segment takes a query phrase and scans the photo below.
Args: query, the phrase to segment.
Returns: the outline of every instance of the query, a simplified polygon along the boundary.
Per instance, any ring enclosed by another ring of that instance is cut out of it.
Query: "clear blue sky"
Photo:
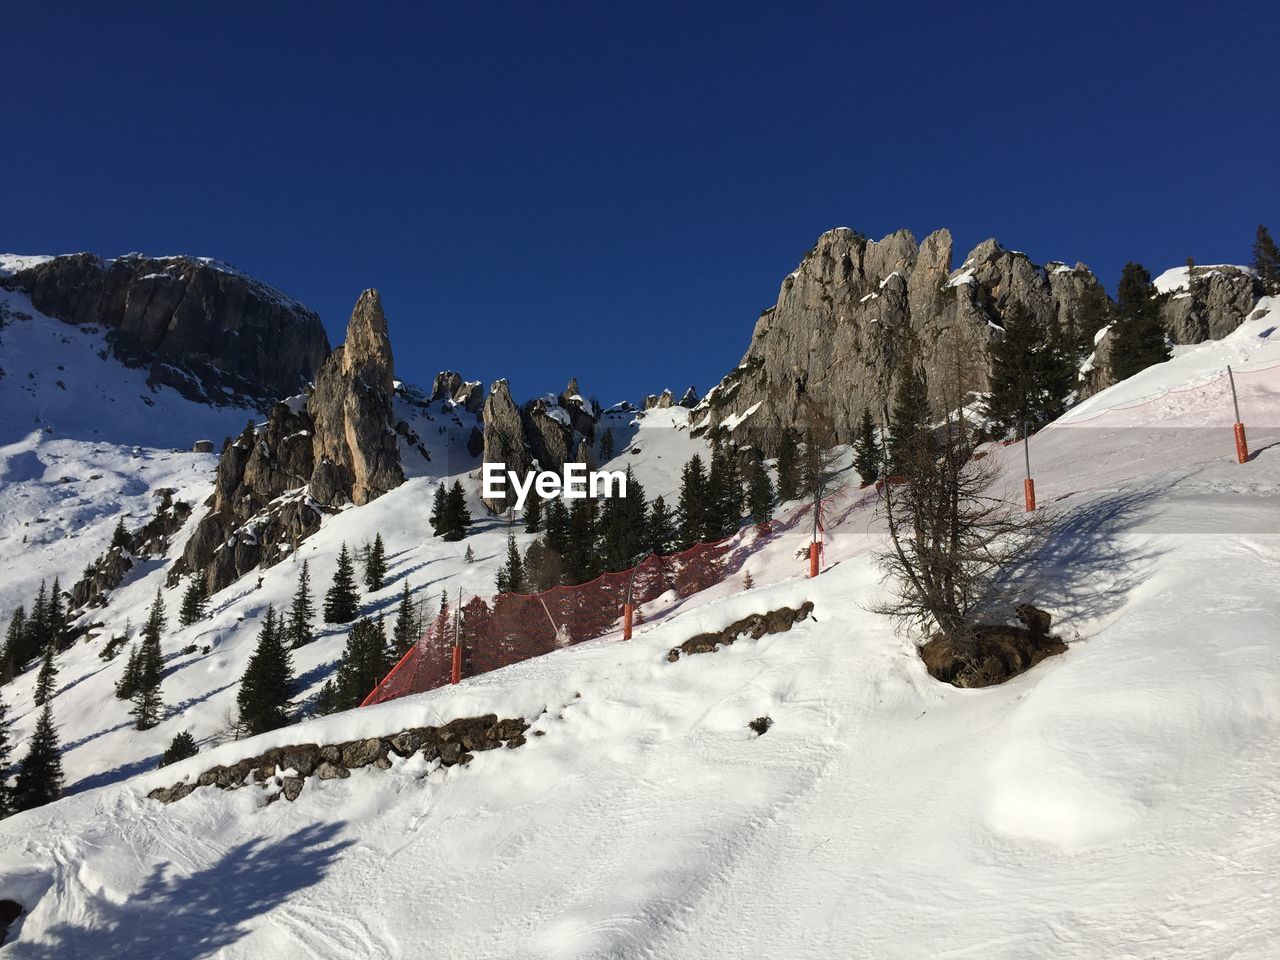
[[[1280,3],[943,4],[547,3],[251,4],[11,3],[0,26],[0,248],[21,252],[190,253],[226,259],[318,309],[335,341],[361,288],[382,290],[401,377],[422,383],[443,367],[478,379],[508,376],[518,397],[560,388],[571,374],[605,402],[695,382],[703,391],[740,359],[758,312],[773,302],[780,282],[823,229],[845,224],[877,237],[905,225],[919,237],[944,224],[954,232],[958,257],[989,234],[1037,259],[1085,260],[1112,289],[1126,259],[1157,270],[1184,262],[1245,262],[1257,222],[1280,232]]]

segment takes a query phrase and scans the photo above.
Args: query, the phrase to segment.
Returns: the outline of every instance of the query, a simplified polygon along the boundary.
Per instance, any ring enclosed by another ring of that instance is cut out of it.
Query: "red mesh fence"
[[[699,544],[675,555],[649,555],[635,567],[618,573],[606,573],[586,584],[556,587],[536,594],[502,594],[465,598],[461,611],[462,677],[475,676],[621,629],[629,582],[638,623],[646,605],[668,612],[683,600],[741,572],[752,555],[785,532],[812,524],[811,504],[796,507],[769,523],[748,527],[725,540]],[[422,692],[450,683],[456,627],[452,612],[436,619],[417,642],[363,702],[363,706]],[[804,572],[807,561],[797,560],[795,574]]]

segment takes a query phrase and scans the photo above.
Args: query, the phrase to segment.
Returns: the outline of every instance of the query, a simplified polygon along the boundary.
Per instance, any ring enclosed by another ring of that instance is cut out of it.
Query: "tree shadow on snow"
[[[1152,503],[1158,501],[1163,491],[1147,488],[1137,491],[1120,491],[1059,514],[1052,524],[1051,532],[1037,549],[1003,571],[996,592],[1016,602],[1028,602],[1045,609],[1054,616],[1054,628],[1075,626],[1107,616],[1122,608],[1130,591],[1144,580],[1162,551],[1129,534],[1150,515]]]
[[[168,960],[175,957],[191,960],[215,955],[250,933],[250,922],[322,880],[339,855],[355,841],[335,841],[343,823],[313,825],[281,838],[262,837],[234,846],[216,863],[191,873],[181,873],[169,864],[157,864],[140,888],[116,903],[99,893],[90,893],[82,909],[88,925],[63,922],[52,925],[40,943],[13,942],[9,948],[13,956],[31,960],[63,960],[74,957],[128,957],[132,960]]]

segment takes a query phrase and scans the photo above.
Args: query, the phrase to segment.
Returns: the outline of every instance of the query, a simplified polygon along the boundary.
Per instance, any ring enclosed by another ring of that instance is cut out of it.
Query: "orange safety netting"
[[[455,637],[460,636],[462,678],[478,675],[621,629],[629,583],[637,624],[649,603],[667,613],[681,601],[742,571],[750,557],[784,532],[811,524],[812,506],[805,503],[773,521],[747,528],[724,540],[701,544],[672,555],[650,554],[630,570],[604,574],[585,584],[555,587],[537,594],[504,594],[468,597],[462,604],[460,617],[439,616],[361,705],[374,704],[447,685],[452,679]],[[798,561],[796,572],[804,570]]]

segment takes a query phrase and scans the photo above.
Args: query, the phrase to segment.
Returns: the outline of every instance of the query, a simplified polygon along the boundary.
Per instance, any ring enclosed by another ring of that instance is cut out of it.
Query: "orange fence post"
[[[1024,482],[1025,508],[1027,512],[1033,512],[1036,508],[1036,499],[1034,481],[1031,477],[1026,477]]]
[[[1247,462],[1249,455],[1244,425],[1237,421],[1234,425],[1235,443],[1238,463],[1243,464]]]
[[[455,645],[452,649],[452,661],[451,684],[459,684],[461,679],[462,665],[462,648]]]
[[[819,573],[819,566],[820,544],[815,541],[810,543],[809,554],[809,578],[817,577]]]
[[[630,640],[632,636],[634,613],[634,605],[630,603],[624,603],[624,613],[623,640]]]

